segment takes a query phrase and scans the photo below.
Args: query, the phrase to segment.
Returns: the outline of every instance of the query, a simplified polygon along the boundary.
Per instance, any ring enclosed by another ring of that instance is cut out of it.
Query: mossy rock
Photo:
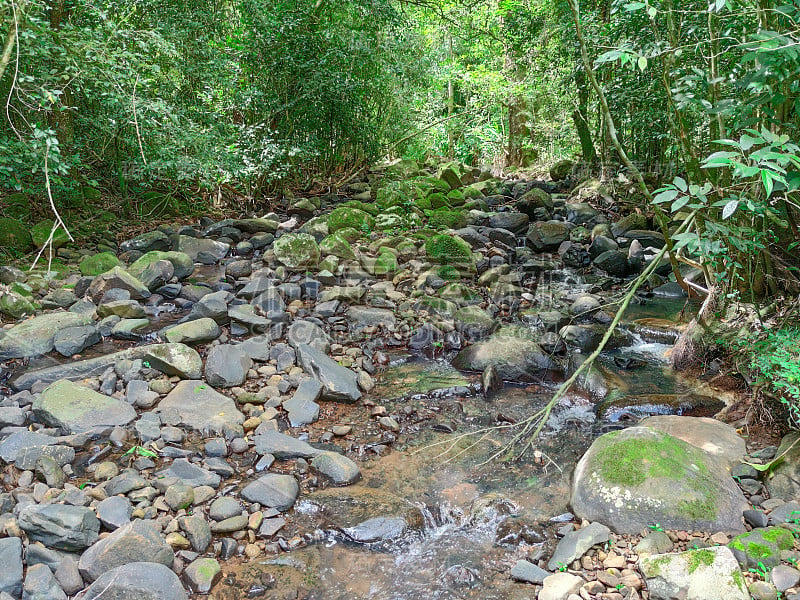
[[[372,203],[360,202],[356,200],[350,200],[339,205],[337,208],[352,208],[356,209],[361,210],[368,213],[373,216],[377,216],[380,212],[380,208],[376,204]]]
[[[277,260],[290,269],[303,269],[316,267],[319,262],[320,256],[319,248],[314,237],[308,234],[298,233],[296,234],[291,233],[283,235],[274,242],[273,250]]]
[[[23,193],[15,193],[4,197],[2,201],[4,213],[10,217],[17,220],[24,221],[30,219],[31,213],[31,198],[27,195]]]
[[[486,187],[478,184],[472,184],[474,185],[466,186],[462,191],[463,197],[466,199],[478,199],[483,198],[484,194],[481,188]]]
[[[428,225],[435,229],[459,229],[465,227],[467,222],[465,214],[460,211],[456,211],[445,209],[427,211]]]
[[[427,196],[427,201],[431,209],[449,208],[450,204],[446,195],[442,193],[437,192]]]
[[[374,218],[370,214],[363,210],[350,207],[339,207],[331,212],[328,218],[328,227],[330,235],[342,229],[347,228],[352,228],[362,232],[366,230],[371,231],[374,227]]]
[[[194,271],[194,264],[190,256],[182,252],[174,251],[156,251],[147,252],[129,266],[128,271],[135,277],[139,278],[146,268],[152,264],[160,260],[165,260],[173,264],[174,270],[174,276],[180,280],[190,276]]]
[[[428,194],[432,191],[442,193],[446,195],[451,189],[447,183],[436,177],[429,176],[421,177],[416,179],[421,188],[428,190]]]
[[[432,208],[432,203],[430,197],[421,197],[414,200],[414,205],[421,210],[428,210]]]
[[[319,247],[321,253],[327,255],[333,255],[343,259],[351,260],[355,258],[355,254],[349,242],[337,233],[328,236],[320,242]]]
[[[335,235],[337,235],[351,244],[357,241],[363,237],[364,233],[351,227],[346,227],[337,231]]]
[[[481,298],[476,292],[460,282],[453,282],[442,287],[438,292],[439,297],[455,303],[460,306],[462,306],[479,302]]]
[[[470,245],[465,241],[459,237],[450,235],[438,234],[428,238],[425,243],[425,248],[429,259],[433,262],[441,264],[451,264],[458,265],[468,263],[472,263],[472,251]]]
[[[734,538],[728,545],[742,568],[757,568],[760,563],[769,569],[781,563],[781,552],[793,549],[794,545],[794,538],[790,530],[780,527],[769,527],[765,528],[757,528]]]
[[[443,265],[436,268],[435,271],[436,275],[446,281],[457,281],[461,279],[461,271],[457,268],[452,265]]]
[[[20,222],[9,218],[0,218],[0,249],[13,254],[25,253],[33,248],[33,243],[31,235],[27,227]]]
[[[38,248],[42,248],[47,241],[54,225],[54,221],[50,220],[44,220],[35,224],[31,229],[31,235],[34,245]],[[62,227],[59,226],[53,234],[52,245],[56,249],[64,246],[70,242],[69,237]]]
[[[19,319],[25,315],[30,315],[35,314],[36,307],[29,297],[26,297],[17,293],[7,292],[0,292],[0,313],[8,316],[14,319]]]
[[[748,505],[740,490],[727,471],[719,468],[717,459],[702,450],[668,434],[646,427],[632,427],[627,429],[606,434],[597,439],[579,462],[575,471],[570,503],[576,516],[605,524],[618,533],[636,533],[656,523],[667,529],[739,532],[743,530],[741,515]]]
[[[374,275],[381,276],[394,274],[398,269],[398,262],[394,253],[385,247],[375,260],[374,267]]]
[[[459,206],[463,205],[465,201],[465,195],[461,190],[457,189],[451,191],[447,194],[447,198],[448,202],[451,206]]]
[[[95,276],[108,271],[118,266],[123,266],[120,260],[112,252],[104,252],[88,256],[81,261],[79,265],[79,269],[82,275],[87,276]]]
[[[552,181],[563,181],[570,175],[575,164],[572,160],[560,160],[550,167],[549,172]]]
[[[417,176],[420,171],[420,166],[413,160],[409,159],[405,159],[387,168],[385,174],[385,178],[389,180],[405,180]]]

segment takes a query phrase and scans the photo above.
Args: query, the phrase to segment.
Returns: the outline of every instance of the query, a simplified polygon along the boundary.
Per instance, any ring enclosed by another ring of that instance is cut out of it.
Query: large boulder
[[[176,425],[182,425],[206,434],[223,434],[229,437],[243,434],[242,425],[244,417],[231,399],[217,392],[207,383],[197,380],[186,380],[178,383],[173,389],[159,404],[155,411],[163,413],[165,417],[171,416]]]
[[[79,264],[79,269],[82,275],[94,277],[122,265],[121,261],[112,252],[102,252],[90,256],[86,256]]]
[[[719,459],[724,466],[729,469],[740,463],[746,453],[745,441],[732,426],[712,418],[704,417],[694,417],[675,415],[660,415],[648,417],[638,424],[669,434],[690,444]]]
[[[536,222],[530,225],[527,235],[527,241],[530,246],[537,251],[545,251],[554,250],[558,248],[560,244],[569,239],[569,230],[566,224],[560,221],[547,221],[545,222]]]
[[[158,528],[153,521],[139,519],[117,529],[109,535],[91,546],[82,554],[78,565],[82,576],[88,581],[95,581],[102,575],[110,570],[123,565],[136,562],[145,557],[150,561],[171,567],[175,557],[172,549],[163,539]]]
[[[172,570],[161,564],[149,562],[133,562],[113,569],[101,575],[87,590],[77,597],[78,600],[188,600],[188,596],[178,577]],[[140,558],[149,558],[144,555]]]
[[[772,477],[767,479],[766,486],[770,493],[770,497],[791,500],[800,496],[800,440],[800,432],[791,432],[782,438],[776,455],[785,457],[772,468]]]
[[[31,541],[38,541],[50,548],[68,551],[79,551],[93,544],[98,538],[100,523],[92,509],[87,507],[55,504],[38,505],[29,503],[20,510],[17,518],[20,528],[25,531]]]
[[[483,372],[488,366],[494,366],[499,377],[506,381],[521,382],[537,381],[541,376],[554,367],[554,363],[542,350],[525,327],[504,327],[488,338],[466,347],[456,356],[452,363],[454,367],[467,371]]]
[[[33,242],[29,228],[18,221],[10,218],[0,218],[0,249],[16,253],[24,253],[33,248]]]
[[[126,290],[130,293],[130,297],[135,300],[140,300],[149,298],[151,294],[148,288],[140,281],[121,267],[117,266],[95,277],[88,289],[88,294],[95,303],[98,303],[106,292],[112,289],[121,289]]]
[[[37,356],[53,350],[55,337],[58,332],[69,327],[84,326],[91,323],[91,317],[71,312],[56,312],[38,316],[23,322],[6,331],[5,335],[0,340],[0,361]]]
[[[139,258],[128,267],[128,272],[139,279],[147,267],[160,260],[165,260],[171,263],[174,269],[174,276],[179,279],[183,279],[191,275],[194,270],[194,264],[191,257],[186,253],[174,251],[150,251]]]
[[[749,600],[750,598],[744,578],[738,564],[728,548],[721,546],[697,549],[673,554],[656,554],[640,558],[639,567],[646,581],[651,600]]]
[[[316,267],[320,259],[320,251],[316,241],[312,235],[303,233],[297,233],[295,234],[284,234],[274,242],[273,249],[276,259],[282,264],[291,269],[297,269],[299,270]]]
[[[67,433],[81,433],[96,427],[109,427],[126,425],[136,418],[136,413],[132,406],[123,400],[107,396],[67,380],[60,380],[49,385],[33,402],[33,411],[39,421],[49,426],[58,428]]]
[[[306,344],[299,344],[296,349],[298,359],[305,372],[319,381],[323,386],[322,399],[345,402],[356,402],[362,395],[357,383],[357,377],[354,372],[340,365],[317,348]]]
[[[605,524],[618,533],[636,533],[656,523],[667,529],[743,532],[742,513],[747,507],[746,500],[726,469],[720,467],[718,459],[675,437],[647,427],[633,427],[603,435],[595,441],[576,466],[571,493],[571,506],[577,517]]]
[[[212,348],[206,357],[205,378],[213,387],[227,388],[241,385],[246,380],[248,371],[253,365],[253,361],[246,353],[243,347],[226,344],[222,344]]]

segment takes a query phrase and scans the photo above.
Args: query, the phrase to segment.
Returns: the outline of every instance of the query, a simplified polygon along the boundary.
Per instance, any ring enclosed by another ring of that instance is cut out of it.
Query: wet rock
[[[28,568],[25,579],[23,591],[23,600],[67,600],[67,597],[56,580],[50,568],[42,564],[38,564]]]
[[[543,587],[538,596],[538,600],[567,600],[573,594],[577,594],[584,582],[583,578],[564,572],[559,572],[546,577],[543,581]]]
[[[561,243],[569,239],[569,229],[565,223],[558,221],[547,221],[545,222],[536,222],[531,225],[527,233],[527,243],[534,249],[539,252],[557,249]]]
[[[361,474],[358,465],[353,461],[347,457],[336,452],[321,452],[314,457],[311,462],[311,466],[320,473],[330,479],[334,485],[343,486],[352,484],[360,478]]]
[[[0,592],[4,592],[16,598],[20,596],[22,592],[23,572],[22,549],[22,542],[20,538],[16,537],[0,538],[0,563],[3,567],[0,571]]]
[[[52,504],[47,505],[26,505],[19,511],[18,518],[19,525],[28,535],[31,540],[41,542],[47,547],[70,551],[82,550],[94,543],[98,536],[100,523],[92,510],[87,507]]]
[[[312,458],[321,452],[307,443],[290,436],[274,430],[266,430],[254,437],[255,449],[259,454],[270,454],[279,459],[306,458]]]
[[[486,311],[477,306],[468,306],[458,309],[453,316],[456,328],[464,337],[469,342],[476,342],[488,336],[497,328],[498,324]]]
[[[362,393],[358,387],[356,374],[338,364],[329,357],[314,347],[304,344],[299,344],[296,349],[298,358],[305,372],[319,381],[323,385],[322,399],[345,402],[354,402],[361,398]]]
[[[253,366],[253,362],[240,346],[235,346],[227,344],[222,344],[211,349],[206,358],[205,377],[208,383],[216,387],[226,388],[241,385],[246,379],[248,370]]]
[[[742,573],[732,554],[727,548],[718,546],[674,554],[661,554],[640,558],[640,569],[645,578],[651,599],[658,600],[749,600],[750,596],[747,591]]]
[[[184,484],[191,487],[208,486],[213,488],[217,488],[221,481],[220,476],[210,471],[196,465],[190,462],[185,458],[179,458],[172,463],[169,468],[157,473],[161,477],[173,477],[179,480]]]
[[[561,328],[558,333],[561,338],[569,345],[575,347],[584,354],[589,354],[597,348],[605,335],[606,330],[603,326],[597,325],[568,325]]]
[[[732,426],[712,418],[679,416],[653,416],[645,419],[639,424],[666,433],[682,440],[720,459],[721,463],[729,469],[740,463],[746,453],[745,441],[738,434]]]
[[[518,581],[537,584],[541,584],[550,574],[548,572],[534,564],[525,560],[519,560],[510,572],[510,576],[513,580]]]
[[[88,316],[70,312],[56,312],[38,316],[18,324],[6,331],[4,336],[0,340],[0,362],[11,359],[37,356],[51,351],[54,347],[55,336],[64,329],[89,325],[92,320]]]
[[[611,276],[620,278],[625,277],[631,273],[632,269],[626,254],[618,250],[609,250],[599,255],[593,260],[593,264]]]
[[[187,566],[183,573],[184,580],[194,592],[201,594],[207,594],[221,577],[222,573],[221,568],[217,560],[212,558],[200,558],[195,560]]]
[[[714,415],[724,407],[724,403],[720,400],[712,397],[695,394],[680,395],[670,394],[647,394],[638,396],[625,396],[621,398],[612,398],[598,406],[597,411],[598,417],[611,422],[634,421],[647,417],[658,418],[672,416],[689,419],[694,417],[683,416],[684,414],[703,415]],[[703,443],[701,437],[694,436],[694,443],[688,439],[684,440],[698,446]],[[653,427],[668,433],[673,433],[659,427]],[[712,448],[715,443],[709,442],[706,447]],[[721,447],[716,446],[718,452]],[[675,435],[682,439],[686,438]]]
[[[237,409],[233,400],[217,392],[203,381],[197,380],[180,381],[167,396],[158,404],[156,411],[166,415],[177,415],[177,419],[174,425],[185,426],[207,435],[224,435],[230,439],[243,434],[242,424],[245,416]]]
[[[352,541],[360,543],[371,543],[391,541],[400,537],[407,531],[407,524],[404,518],[397,517],[376,517],[367,520],[352,527],[345,528],[343,531]]]
[[[98,393],[67,380],[61,380],[49,385],[33,402],[33,412],[40,421],[52,427],[56,427],[67,433],[81,433],[96,427],[126,425],[136,418],[136,412],[127,402]]]
[[[589,549],[598,544],[604,543],[610,539],[610,531],[608,527],[599,523],[590,523],[587,527],[567,533],[559,542],[553,555],[548,563],[549,570],[555,570],[565,565],[570,565],[573,561],[582,557]]]
[[[163,564],[147,562],[134,562],[113,569],[101,575],[83,594],[79,596],[77,600],[189,600],[177,575]]]
[[[299,487],[295,478],[289,475],[277,474],[266,474],[246,486],[241,492],[241,496],[250,502],[255,502],[261,505],[283,511],[287,510],[293,506],[299,492]]]
[[[742,531],[741,515],[747,504],[738,487],[727,472],[721,471],[716,459],[684,441],[646,427],[634,427],[603,435],[595,441],[577,465],[571,492],[571,505],[576,516],[605,524],[618,533],[636,533],[654,523],[660,523],[664,528],[736,532]]]
[[[594,237],[589,248],[589,253],[591,258],[594,259],[607,252],[612,252],[617,251],[619,247],[616,241],[603,235],[599,235]]]
[[[482,372],[490,365],[494,366],[500,378],[507,381],[527,382],[535,381],[554,366],[551,360],[541,349],[529,333],[522,332],[522,328],[505,327],[487,339],[462,349],[452,362],[453,366],[461,370]]]

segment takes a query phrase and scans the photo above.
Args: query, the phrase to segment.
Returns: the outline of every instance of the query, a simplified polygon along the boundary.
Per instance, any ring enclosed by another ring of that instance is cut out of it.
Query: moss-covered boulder
[[[506,326],[486,339],[468,346],[459,352],[452,362],[453,366],[463,371],[482,372],[489,366],[494,366],[500,379],[512,382],[527,382],[540,381],[542,376],[555,367],[553,361],[539,346],[530,330],[525,327]]]
[[[465,202],[465,196],[463,192],[459,189],[455,189],[450,191],[447,195],[447,200],[450,205],[455,207],[458,206],[462,206]]]
[[[427,196],[426,200],[428,206],[424,208],[434,209],[449,208],[450,204],[449,203],[446,195],[442,193],[437,192]],[[419,207],[423,208],[422,206]]]
[[[8,218],[0,218],[0,249],[15,254],[20,253],[24,253],[32,249],[33,243],[31,235],[27,227],[18,221]]]
[[[428,225],[434,229],[459,229],[465,227],[467,222],[466,216],[463,212],[446,209],[435,210],[427,211]]]
[[[575,164],[572,160],[560,160],[550,167],[549,173],[552,181],[562,181],[570,175]]]
[[[351,244],[357,241],[363,237],[364,233],[351,227],[346,227],[341,229],[336,232],[336,235],[340,237],[346,241]]]
[[[518,210],[526,214],[533,220],[537,217],[537,209],[545,209],[549,211],[553,211],[554,205],[551,195],[547,192],[537,187],[533,187],[519,198],[516,202],[515,205]]]
[[[122,266],[121,261],[112,252],[101,252],[84,258],[79,265],[79,269],[82,275],[87,276],[95,276],[108,271],[118,266]]]
[[[351,260],[355,258],[355,254],[349,242],[337,233],[328,236],[320,242],[319,247],[321,253],[325,255],[333,255],[343,259]]]
[[[387,248],[383,248],[375,260],[373,272],[375,276],[381,276],[393,274],[398,270],[398,262],[394,253]]]
[[[453,264],[458,265],[472,262],[472,253],[470,245],[460,237],[451,235],[437,234],[428,238],[425,243],[425,248],[429,259],[433,262],[441,264]]]
[[[31,299],[17,293],[11,292],[0,292],[0,313],[15,319],[19,319],[25,315],[31,315],[35,313],[36,308]]]
[[[313,268],[319,263],[320,255],[319,247],[313,236],[301,233],[295,234],[284,234],[274,242],[273,250],[278,261],[290,269],[300,269]]]
[[[171,263],[174,269],[174,276],[180,280],[190,276],[194,270],[194,264],[190,256],[182,252],[174,251],[150,251],[143,255],[128,267],[128,272],[134,276],[140,278],[145,269],[152,264],[160,260],[165,260]]]
[[[656,554],[640,558],[639,568],[646,580],[651,600],[671,600],[679,598],[685,600],[749,600],[750,596],[743,575],[730,550],[722,546],[696,549],[680,553]]]
[[[328,229],[331,234],[345,228],[352,228],[359,231],[370,230],[374,229],[374,218],[366,211],[350,207],[339,207],[331,212],[328,218]]]
[[[794,549],[794,538],[791,531],[782,527],[768,527],[766,528],[756,528],[749,532],[738,535],[728,545],[739,563],[745,569],[758,567],[760,563],[769,569],[781,563],[781,553]]]
[[[35,224],[31,229],[31,235],[34,245],[38,248],[43,247],[47,241],[54,225],[54,221],[50,220],[44,220]],[[54,248],[59,248],[64,246],[70,242],[69,238],[65,230],[59,226],[53,234],[52,244]]]
[[[576,466],[571,495],[571,504],[574,514],[580,518],[601,522],[619,533],[636,533],[656,523],[667,529],[738,532],[743,530],[742,513],[748,506],[740,490],[726,469],[720,467],[717,458],[675,437],[647,427],[634,427],[606,434],[597,439]]]

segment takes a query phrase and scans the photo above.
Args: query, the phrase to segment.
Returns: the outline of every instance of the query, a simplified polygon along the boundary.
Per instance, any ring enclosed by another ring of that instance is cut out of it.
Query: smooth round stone
[[[191,506],[194,501],[194,492],[192,487],[184,484],[177,484],[169,487],[166,491],[165,496],[165,500],[167,504],[171,509],[176,511],[181,509],[185,509]]]
[[[229,496],[223,496],[214,500],[209,507],[209,517],[216,521],[222,521],[232,517],[241,515],[242,511],[242,507],[239,501]]]
[[[771,571],[771,580],[779,592],[785,592],[787,589],[795,587],[800,581],[800,571],[794,568],[784,565],[778,565]]]

